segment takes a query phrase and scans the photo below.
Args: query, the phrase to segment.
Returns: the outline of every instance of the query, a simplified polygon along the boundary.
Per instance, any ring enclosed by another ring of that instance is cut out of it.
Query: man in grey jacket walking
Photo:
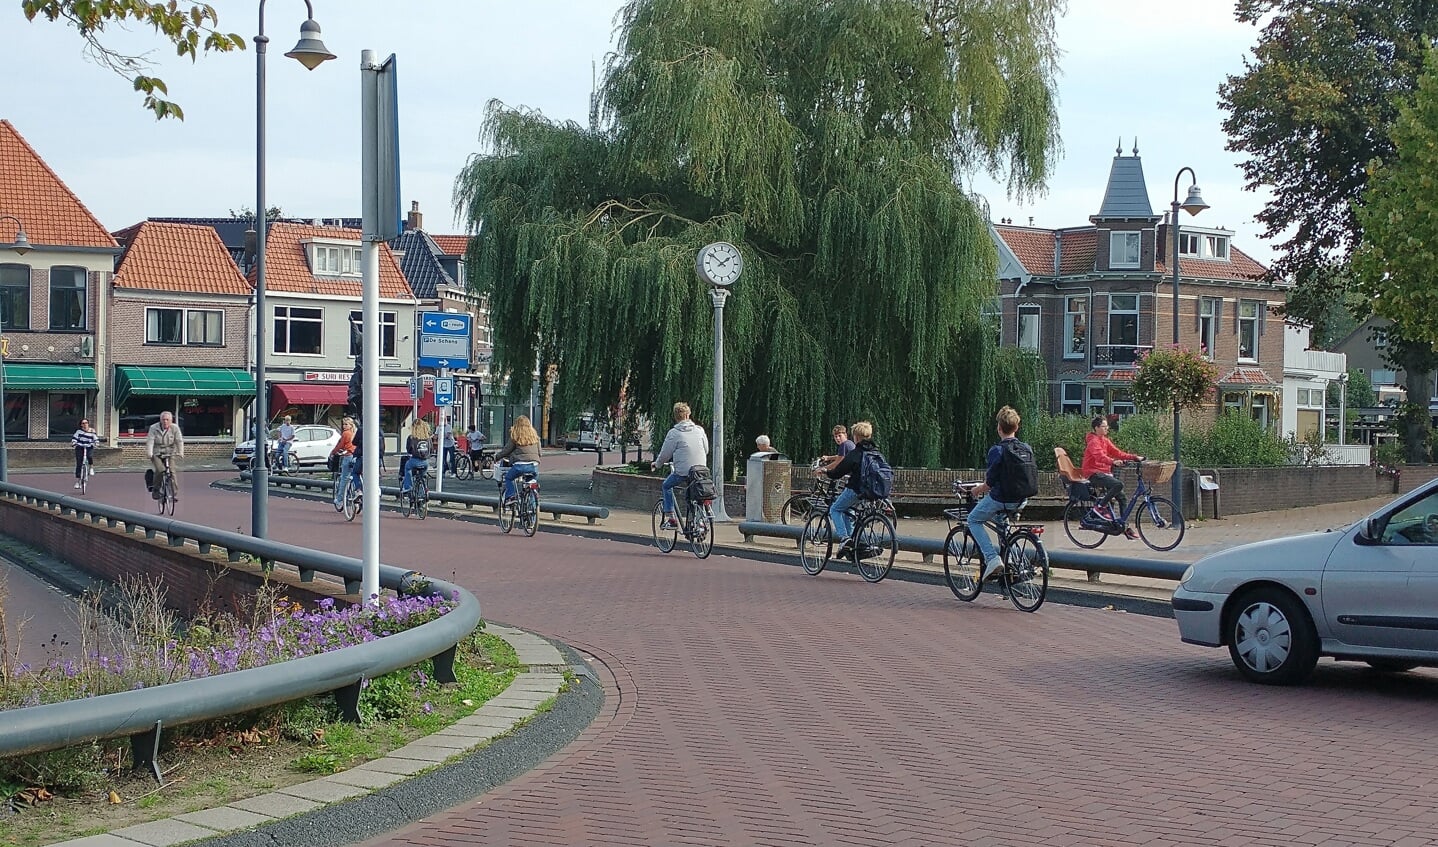
[[[666,462],[672,462],[671,472],[662,484],[664,516],[661,529],[678,529],[678,523],[675,518],[676,506],[673,488],[689,479],[689,470],[696,465],[707,465],[709,446],[707,436],[703,429],[690,420],[691,410],[685,402],[678,402],[673,407],[674,425],[667,433],[661,449],[651,466],[655,471]]]

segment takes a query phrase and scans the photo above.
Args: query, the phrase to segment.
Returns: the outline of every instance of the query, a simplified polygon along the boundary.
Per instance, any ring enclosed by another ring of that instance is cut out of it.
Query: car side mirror
[[[1382,522],[1377,518],[1369,518],[1364,522],[1362,530],[1355,537],[1355,542],[1364,545],[1373,545],[1377,544],[1382,532]]]

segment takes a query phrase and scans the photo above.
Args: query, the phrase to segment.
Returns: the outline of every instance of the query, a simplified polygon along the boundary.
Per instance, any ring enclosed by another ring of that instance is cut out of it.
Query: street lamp
[[[8,482],[8,461],[5,426],[8,414],[4,388],[5,377],[4,370],[4,355],[6,351],[0,346],[0,482]],[[7,220],[14,221],[17,231],[14,241],[7,244],[0,244],[0,249],[8,249],[23,257],[32,249],[20,218],[10,215],[0,215],[0,223]],[[0,301],[0,330],[3,330],[3,301]]]
[[[265,251],[267,228],[265,188],[266,184],[266,58],[268,39],[264,34],[264,12],[266,0],[259,0],[259,33],[254,40],[257,62],[257,81],[256,164],[257,180],[255,259],[256,276],[255,369],[256,394],[254,404],[255,456],[262,458],[252,469],[252,536],[263,538],[267,536],[268,470],[264,459],[267,442],[267,400],[265,388],[266,324]],[[335,56],[326,49],[320,38],[320,26],[314,21],[312,4],[306,0],[307,18],[300,28],[300,39],[294,48],[284,55],[295,59],[310,70]]]
[[[1180,235],[1179,210],[1183,209],[1193,216],[1210,207],[1203,200],[1196,179],[1196,173],[1189,167],[1183,167],[1176,173],[1170,220],[1173,229],[1172,264],[1173,281],[1172,322],[1173,345],[1177,349],[1179,342],[1180,260]],[[1176,398],[1173,408],[1173,456],[1176,464],[1171,484],[1171,497],[1180,516],[1183,512],[1183,504],[1180,424],[1180,407]],[[1178,198],[1179,183],[1185,171],[1193,178],[1186,199],[1181,205]]]

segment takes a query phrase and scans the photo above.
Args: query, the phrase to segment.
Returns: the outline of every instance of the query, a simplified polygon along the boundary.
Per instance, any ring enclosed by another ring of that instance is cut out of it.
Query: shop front
[[[98,385],[95,368],[90,365],[24,363],[13,364],[7,362],[4,366],[4,430],[7,441],[68,441],[82,419],[87,418],[94,409]]]
[[[161,412],[170,411],[188,439],[209,438],[232,440],[243,410],[253,397],[256,389],[253,377],[247,370],[231,368],[137,366],[116,366],[115,403],[118,421],[118,439],[144,439],[150,425],[158,421]]]
[[[338,428],[345,413],[348,391],[347,383],[313,381],[302,383],[276,383],[272,385],[269,408],[275,420],[289,413],[296,422],[325,424]],[[382,431],[397,438],[414,405],[407,385],[379,385]],[[423,416],[433,411],[432,394],[426,394],[426,398],[420,402],[419,413]]]

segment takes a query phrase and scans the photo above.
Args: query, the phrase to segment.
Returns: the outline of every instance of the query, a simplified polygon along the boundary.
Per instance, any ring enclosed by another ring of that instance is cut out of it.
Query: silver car
[[[1420,666],[1438,666],[1438,480],[1434,480],[1349,527],[1245,545],[1208,555],[1188,568],[1171,600],[1183,642],[1212,647],[1227,646],[1236,668],[1250,681],[1269,684],[1298,684],[1308,678],[1320,656],[1366,663],[1381,671],[1400,672]]]
[[[301,468],[323,466],[328,462],[329,455],[340,439],[340,433],[331,426],[313,424],[295,425],[296,434],[293,449],[297,466]],[[232,463],[240,470],[250,469],[254,457],[255,447],[254,438],[237,444],[232,454]],[[269,434],[268,446],[272,456],[278,449],[278,429],[272,429]]]

